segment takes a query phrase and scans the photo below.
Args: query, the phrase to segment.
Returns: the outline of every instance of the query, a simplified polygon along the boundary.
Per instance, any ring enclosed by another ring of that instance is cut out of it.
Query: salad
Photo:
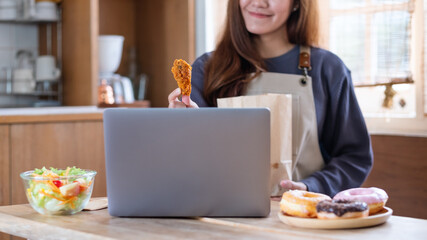
[[[26,187],[26,192],[28,200],[35,210],[44,214],[72,214],[82,210],[89,200],[92,192],[94,179],[96,172],[73,167],[67,167],[66,170],[53,168],[47,169],[45,167],[22,173],[21,176],[24,180]]]

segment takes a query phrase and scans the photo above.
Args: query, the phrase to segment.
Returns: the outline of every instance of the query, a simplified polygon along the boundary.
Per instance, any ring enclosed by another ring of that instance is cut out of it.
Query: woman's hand
[[[284,191],[293,190],[302,190],[306,191],[308,190],[306,185],[304,183],[300,182],[296,182],[289,180],[283,180],[280,182],[280,186],[286,190]]]
[[[183,95],[182,97],[182,101],[179,100],[179,96],[181,95],[181,91],[179,87],[169,94],[168,99],[169,104],[168,108],[199,108],[197,104],[191,100],[189,96]]]
[[[304,183],[300,182],[296,182],[289,180],[283,180],[280,182],[280,186],[285,190],[285,192],[289,190],[302,190],[307,191],[308,189],[306,185]],[[282,196],[273,196],[269,198],[273,201],[278,201],[280,202],[282,198]]]

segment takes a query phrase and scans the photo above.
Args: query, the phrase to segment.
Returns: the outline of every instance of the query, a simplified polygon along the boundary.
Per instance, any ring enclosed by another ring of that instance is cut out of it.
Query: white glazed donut
[[[289,190],[283,194],[282,199],[280,203],[281,211],[289,215],[301,217],[312,218],[317,217],[316,207],[317,203],[323,200],[328,200],[332,199],[328,196],[323,194],[311,192],[300,190]]]

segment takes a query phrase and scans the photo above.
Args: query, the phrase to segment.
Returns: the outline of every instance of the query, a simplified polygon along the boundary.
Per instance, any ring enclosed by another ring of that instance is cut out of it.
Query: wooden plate
[[[393,210],[391,208],[385,207],[382,211],[378,213],[364,218],[348,219],[334,219],[330,220],[326,219],[306,218],[296,217],[284,215],[280,210],[278,214],[280,220],[286,224],[297,227],[305,228],[318,229],[340,229],[359,228],[373,226],[385,223],[392,214]]]

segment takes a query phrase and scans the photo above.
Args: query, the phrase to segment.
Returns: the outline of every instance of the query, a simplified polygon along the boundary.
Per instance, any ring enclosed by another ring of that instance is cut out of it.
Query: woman
[[[363,117],[358,105],[352,84],[350,72],[339,58],[328,51],[314,47],[317,42],[317,2],[312,0],[229,0],[226,25],[222,38],[214,52],[205,54],[193,63],[191,99],[185,97],[179,102],[180,90],[176,89],[168,97],[170,108],[189,107],[216,107],[216,99],[233,96],[263,94],[268,92],[293,94],[293,114],[298,114],[298,128],[293,121],[293,135],[298,135],[293,140],[293,179],[297,181],[283,180],[276,180],[283,190],[296,189],[318,192],[333,196],[341,190],[361,186],[372,168],[373,160],[370,140]]]

